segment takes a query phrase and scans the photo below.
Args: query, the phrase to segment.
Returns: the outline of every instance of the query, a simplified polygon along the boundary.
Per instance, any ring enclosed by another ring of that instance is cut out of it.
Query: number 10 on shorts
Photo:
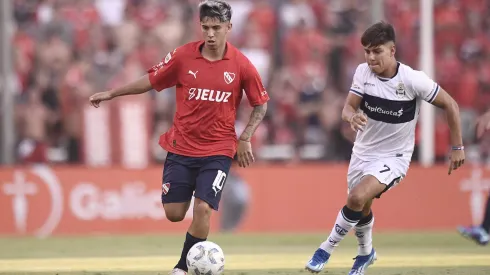
[[[215,193],[215,196],[217,196],[218,192],[220,192],[223,188],[224,184],[226,180],[226,173],[220,170],[216,171],[218,172],[216,177],[212,185],[212,188]]]

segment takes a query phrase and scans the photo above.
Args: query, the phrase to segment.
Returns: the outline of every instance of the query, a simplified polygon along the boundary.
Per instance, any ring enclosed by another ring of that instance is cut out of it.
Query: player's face
[[[224,45],[228,33],[231,29],[232,25],[230,22],[220,22],[218,18],[209,17],[205,17],[201,22],[201,27],[203,38],[206,46],[210,49],[216,49]]]
[[[377,46],[371,47],[364,47],[366,61],[373,72],[377,74],[382,74],[391,64],[394,59],[395,47],[394,43],[390,42],[385,44]]]

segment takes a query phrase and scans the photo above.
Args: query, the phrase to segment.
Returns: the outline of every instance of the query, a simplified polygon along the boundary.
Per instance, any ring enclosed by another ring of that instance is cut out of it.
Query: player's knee
[[[195,200],[194,211],[194,217],[197,217],[201,219],[209,219],[211,215],[213,210],[211,206],[206,202],[199,199],[197,199]]]
[[[171,222],[179,222],[183,220],[185,216],[185,213],[183,216],[181,213],[171,212],[167,212],[166,210],[166,215],[167,219]]]
[[[348,195],[348,199],[347,202],[348,206],[354,210],[361,211],[366,203],[368,199],[367,198],[365,195],[359,192],[352,192]]]
[[[175,207],[167,207],[164,205],[165,214],[167,219],[171,222],[179,222],[183,220],[185,218],[186,212],[185,210]]]

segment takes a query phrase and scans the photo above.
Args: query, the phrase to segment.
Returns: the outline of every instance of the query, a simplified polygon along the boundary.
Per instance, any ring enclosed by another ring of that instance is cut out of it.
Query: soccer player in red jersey
[[[235,153],[240,167],[247,167],[254,161],[250,141],[256,129],[265,115],[269,98],[256,69],[242,53],[227,41],[227,36],[232,28],[231,20],[232,12],[230,5],[222,0],[208,0],[199,3],[199,13],[203,40],[184,45],[167,54],[163,61],[148,70],[148,74],[129,84],[110,91],[95,94],[89,98],[92,105],[98,107],[100,102],[110,100],[119,96],[141,94],[153,89],[157,92],[176,85],[176,111],[172,127],[160,137],[159,143],[168,153],[164,166],[162,186],[162,202],[168,220],[175,222],[182,221],[189,207],[193,192],[195,199],[193,211],[193,220],[188,230],[179,262],[170,274],[187,274],[186,256],[190,248],[196,243],[206,240],[208,235],[212,210],[217,210],[226,179]],[[235,130],[235,120],[237,111],[244,92],[253,109],[249,123],[238,139]]]

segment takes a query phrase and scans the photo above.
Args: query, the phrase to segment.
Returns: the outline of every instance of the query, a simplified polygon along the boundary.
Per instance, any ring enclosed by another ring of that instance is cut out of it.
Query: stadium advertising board
[[[189,226],[193,211],[188,212],[186,219],[180,223],[172,223],[166,220],[160,200],[162,185],[162,172],[160,167],[134,170],[117,168],[56,167],[41,166],[0,168],[0,235],[32,235],[37,236],[87,234],[127,234],[180,232]],[[330,230],[332,221],[346,201],[346,165],[313,164],[288,167],[259,165],[249,168],[236,170],[246,183],[249,195],[246,210],[236,230],[240,232],[314,232]],[[413,166],[402,182],[375,202],[373,210],[377,218],[375,230],[436,230],[443,229],[454,230],[458,224],[478,223],[481,219],[485,201],[490,185],[490,171],[476,167],[465,167],[448,176],[446,166],[424,168]],[[219,230],[220,211],[213,216],[212,230]]]

